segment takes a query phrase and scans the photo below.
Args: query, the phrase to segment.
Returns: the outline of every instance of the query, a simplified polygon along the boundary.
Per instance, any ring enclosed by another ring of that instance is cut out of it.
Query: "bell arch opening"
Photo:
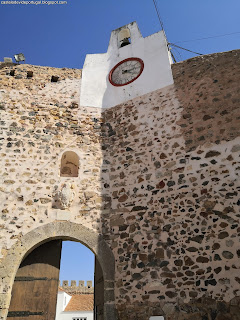
[[[102,236],[84,226],[66,221],[57,221],[37,228],[27,234],[9,250],[9,254],[5,258],[3,262],[3,268],[0,272],[4,274],[8,273],[10,277],[9,280],[9,288],[8,292],[5,296],[5,313],[3,309],[3,319],[7,319],[7,315],[10,304],[12,290],[15,278],[19,277],[19,275],[19,271],[22,267],[22,265],[31,265],[28,261],[30,256],[30,261],[37,261],[34,255],[36,251],[38,256],[45,252],[49,244],[54,244],[53,247],[65,240],[80,242],[92,251],[95,255],[95,277],[94,290],[98,289],[102,294],[97,295],[103,299],[100,302],[96,297],[96,291],[95,293],[95,304],[99,303],[98,313],[95,310],[94,320],[112,319],[113,320],[117,319],[116,315],[114,293],[114,275],[115,271],[114,262],[114,257],[112,252]],[[36,320],[40,319],[44,320],[43,315],[33,313],[42,312],[33,310],[31,314],[31,318],[35,317]],[[40,274],[36,275],[37,281],[42,281],[44,280],[39,278],[47,278],[41,271]],[[19,279],[25,281],[30,281],[35,279],[27,279],[27,277],[34,278],[34,276],[22,275],[20,275],[26,279]],[[52,248],[48,254],[51,258],[55,249]],[[56,266],[56,260],[55,262],[49,264]],[[51,277],[56,279],[56,274]],[[40,297],[36,301],[40,302],[41,297]],[[58,286],[58,276],[57,278],[57,288]],[[100,305],[102,302],[102,312]],[[15,314],[14,320],[17,319]],[[51,318],[47,318],[46,319],[51,320]],[[39,248],[41,253],[38,252]]]

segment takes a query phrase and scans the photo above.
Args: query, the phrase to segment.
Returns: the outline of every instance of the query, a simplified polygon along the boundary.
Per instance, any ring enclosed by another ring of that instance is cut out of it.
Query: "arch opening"
[[[100,317],[103,312],[104,301],[101,300],[104,295],[103,279],[101,266],[97,264],[96,257],[93,252],[79,242],[73,241],[62,241],[61,261],[60,266],[59,286],[57,294],[57,303],[55,320],[82,319],[82,318],[88,320],[101,319]]]
[[[10,274],[9,289],[10,287],[9,293],[11,293],[12,286],[14,281],[15,275],[18,276],[19,265],[25,261],[34,251],[40,247],[55,241],[70,240],[79,242],[83,244],[95,254],[95,274],[96,272],[96,266],[98,263],[101,268],[102,275],[99,276],[102,278],[102,301],[103,305],[102,310],[94,319],[98,320],[109,319],[116,320],[116,315],[114,293],[114,257],[112,252],[105,241],[102,236],[91,230],[83,226],[67,221],[56,221],[54,222],[35,229],[22,237],[21,241],[17,243],[10,249],[9,253],[5,258],[3,264],[4,268],[0,272],[0,277],[3,270],[5,274],[8,270]],[[6,295],[6,299],[5,303],[7,311],[9,306],[11,295]],[[3,319],[7,319],[7,313],[6,311],[6,315]],[[20,254],[14,254],[17,250]],[[16,316],[13,320],[17,320]],[[96,291],[96,285],[94,284],[95,289]]]
[[[67,151],[65,152],[64,152],[61,159],[60,174],[61,177],[78,177],[79,171],[79,158],[77,154],[75,152],[71,151]]]

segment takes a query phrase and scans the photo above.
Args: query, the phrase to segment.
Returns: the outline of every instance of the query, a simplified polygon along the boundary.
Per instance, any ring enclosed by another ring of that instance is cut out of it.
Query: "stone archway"
[[[2,309],[0,319],[5,320],[7,316],[8,309],[10,304],[11,296],[11,292],[15,276],[20,264],[25,257],[38,246],[46,242],[56,239],[77,241],[80,242],[90,249],[95,255],[102,269],[104,281],[104,319],[116,320],[116,315],[114,289],[115,265],[115,260],[112,252],[102,236],[82,225],[66,221],[55,221],[37,228],[24,235],[17,243],[10,248],[7,255],[2,261],[0,272],[0,278],[4,279],[4,283],[5,293],[0,294],[0,302]]]

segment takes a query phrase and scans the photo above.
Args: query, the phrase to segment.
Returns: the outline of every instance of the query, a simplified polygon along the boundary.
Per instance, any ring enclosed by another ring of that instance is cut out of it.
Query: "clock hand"
[[[129,72],[133,70],[136,70],[136,68],[134,68],[130,69],[122,70],[122,74],[128,73]]]

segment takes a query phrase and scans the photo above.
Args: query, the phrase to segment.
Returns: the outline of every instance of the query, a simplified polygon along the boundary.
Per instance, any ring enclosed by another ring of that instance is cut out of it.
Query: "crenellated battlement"
[[[66,292],[70,294],[80,293],[82,294],[86,293],[87,294],[94,293],[94,288],[92,284],[92,281],[86,281],[86,285],[85,286],[85,281],[81,280],[77,281],[75,280],[71,280],[69,286],[69,281],[67,280],[62,280],[62,286],[60,280],[59,283],[59,287]],[[77,284],[78,281],[78,286]]]

